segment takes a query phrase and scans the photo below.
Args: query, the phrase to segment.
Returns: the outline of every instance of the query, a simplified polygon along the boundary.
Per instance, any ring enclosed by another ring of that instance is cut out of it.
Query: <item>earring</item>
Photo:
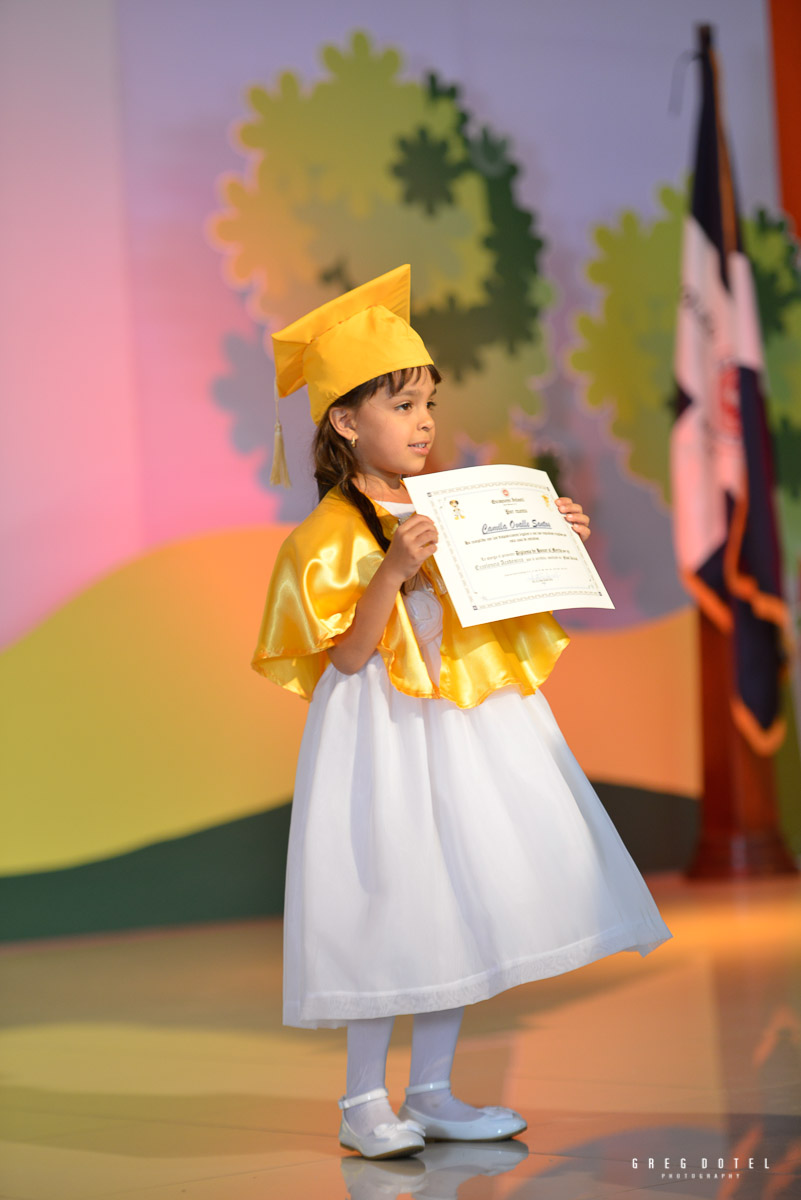
[[[357,439],[358,438],[354,437],[350,439],[350,443],[351,447],[355,449],[355,448],[357,444]]]

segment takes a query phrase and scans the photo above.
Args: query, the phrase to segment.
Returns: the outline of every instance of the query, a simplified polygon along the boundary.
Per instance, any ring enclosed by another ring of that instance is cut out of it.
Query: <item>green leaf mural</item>
[[[631,212],[623,212],[615,226],[597,226],[592,233],[598,253],[588,264],[587,276],[601,293],[600,312],[579,314],[575,323],[581,344],[570,354],[569,362],[586,380],[586,399],[591,406],[611,406],[610,430],[625,445],[628,468],[639,478],[656,484],[666,505],[670,500],[668,449],[674,387],[672,363],[683,221],[688,205],[688,190],[664,186],[657,192],[662,212],[650,222]],[[786,565],[790,568],[801,559],[801,281],[797,261],[798,249],[784,220],[761,211],[743,221],[743,238],[753,269],[764,342],[768,415],[774,442],[779,514]]]
[[[224,208],[209,224],[211,238],[225,256],[228,282],[246,293],[249,312],[258,324],[274,329],[343,291],[407,260],[412,264],[413,320],[446,378],[438,420],[437,465],[460,461],[459,429],[497,455],[521,454],[520,439],[510,418],[515,407],[537,412],[540,403],[531,381],[549,371],[541,314],[554,302],[553,289],[541,278],[539,264],[544,245],[534,214],[517,205],[515,181],[518,171],[507,140],[473,121],[456,86],[446,86],[433,74],[418,82],[402,78],[402,57],[396,49],[375,50],[366,33],[358,32],[345,50],[330,45],[321,50],[327,76],[308,89],[294,73],[284,72],[273,91],[257,85],[247,91],[252,115],[237,127],[233,140],[248,160],[243,172],[219,181]]]

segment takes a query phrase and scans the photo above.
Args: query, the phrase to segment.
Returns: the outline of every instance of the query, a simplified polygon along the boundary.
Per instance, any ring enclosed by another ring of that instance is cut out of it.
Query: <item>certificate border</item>
[[[463,588],[469,600],[471,596],[480,596],[482,607],[488,608],[499,607],[518,601],[523,603],[530,599],[542,597],[533,593],[517,594],[514,601],[485,599],[469,584],[462,561],[462,557],[447,521],[443,519],[442,524],[444,534],[460,576]],[[548,592],[546,598],[567,595],[578,595],[603,598],[605,589],[590,559],[586,553],[579,555],[588,581],[587,585],[571,588],[564,588]],[[432,502],[432,507],[436,508],[438,517],[447,517],[447,510],[442,508],[439,499],[445,492],[449,496],[479,490],[489,490],[497,485],[488,483],[480,483],[459,485],[451,488],[441,488],[435,491],[426,490],[426,495]],[[557,500],[555,488],[536,483],[519,482],[515,485],[525,490],[549,494]]]
[[[543,480],[499,479],[459,483],[429,486],[425,475],[410,477],[415,488],[420,487],[436,517],[441,536],[445,538],[451,561],[455,567],[462,595],[455,591],[451,598],[464,628],[481,623],[485,614],[492,620],[493,610],[513,609],[497,619],[507,619],[536,612],[550,612],[550,608],[530,608],[531,604],[547,604],[566,596],[581,597],[583,604],[563,606],[613,609],[614,605],[582,541],[576,548],[588,580],[586,587],[556,589],[546,594],[526,593],[507,600],[483,599],[470,583],[447,518],[447,512],[442,510],[441,499],[445,494],[451,498],[460,494],[489,491],[502,486],[515,487],[548,495],[556,502],[558,496],[547,474],[539,469],[499,464],[457,469],[467,471],[487,469],[496,473],[505,471],[531,471],[543,476]],[[568,529],[573,531],[568,521],[559,513]],[[451,472],[436,472],[433,477]]]

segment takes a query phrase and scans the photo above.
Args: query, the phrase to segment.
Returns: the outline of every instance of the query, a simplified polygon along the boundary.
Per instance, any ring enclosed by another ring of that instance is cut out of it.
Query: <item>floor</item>
[[[689,883],[677,872],[645,877],[674,938],[649,955],[617,954],[564,975],[517,987],[466,1010],[452,1077],[454,1093],[471,1102],[508,1104],[525,1114],[529,1128],[514,1141],[485,1145],[430,1144],[418,1157],[381,1163],[367,1161],[338,1146],[339,1098],[345,1088],[345,1030],[294,1030],[281,1024],[281,921],[270,919],[12,944],[0,948],[1,1000],[0,1196],[17,1200],[63,1200],[132,1196],[133,1200],[317,1200],[390,1198],[560,1200],[618,1196],[801,1198],[801,877],[731,883]],[[411,1017],[397,1018],[386,1079],[396,1110],[408,1078]]]

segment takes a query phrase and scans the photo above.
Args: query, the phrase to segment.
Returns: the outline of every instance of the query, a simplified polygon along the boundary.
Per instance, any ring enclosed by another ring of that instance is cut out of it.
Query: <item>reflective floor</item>
[[[622,952],[562,976],[521,986],[466,1009],[452,1076],[454,1094],[475,1104],[506,1104],[525,1114],[529,1128],[514,1141],[489,1145],[431,1144],[417,1157],[376,1164],[340,1148],[337,1137],[345,1072],[345,1030],[297,1030],[281,1025],[281,922],[277,919],[15,944],[0,948],[2,991],[0,1196],[30,1200],[131,1196],[145,1200],[242,1200],[246,1198],[378,1198],[579,1200],[597,1197],[801,1197],[801,880],[690,884],[677,873],[645,877],[674,938],[645,958]],[[387,1082],[396,1111],[409,1076],[411,1017],[398,1017],[390,1051]]]

